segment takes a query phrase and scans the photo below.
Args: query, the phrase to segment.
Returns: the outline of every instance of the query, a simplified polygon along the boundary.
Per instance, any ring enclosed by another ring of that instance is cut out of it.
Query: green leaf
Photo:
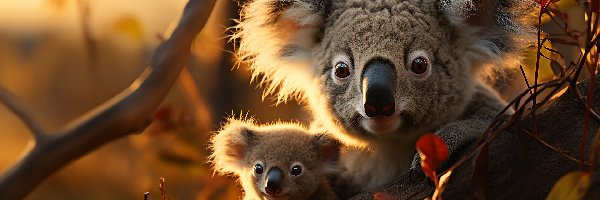
[[[582,198],[586,193],[590,185],[590,174],[586,172],[578,171],[574,171],[567,174],[558,180],[558,181],[553,187],[546,199],[547,200],[577,200]]]

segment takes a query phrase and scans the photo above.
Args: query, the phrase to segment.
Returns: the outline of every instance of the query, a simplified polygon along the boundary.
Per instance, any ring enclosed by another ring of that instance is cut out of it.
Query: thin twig
[[[22,120],[25,125],[30,129],[35,138],[36,142],[42,142],[46,134],[42,127],[38,124],[36,120],[34,120],[33,116],[29,114],[29,113],[23,104],[21,104],[19,100],[6,89],[0,85],[0,102],[7,106],[7,108],[13,112],[18,118]]]
[[[459,160],[453,165],[440,174],[443,174],[449,171],[452,171],[474,156],[483,149],[484,146],[488,145],[501,133],[505,130],[514,125],[517,120],[520,120],[525,117],[532,117],[533,111],[529,112],[528,114],[522,115],[526,107],[526,105],[536,99],[538,94],[541,93],[547,89],[554,87],[553,92],[558,90],[560,88],[566,83],[568,79],[564,79],[562,80],[554,80],[546,83],[542,83],[531,86],[528,90],[524,91],[516,97],[497,115],[492,123],[484,132],[477,143],[477,145],[474,150]],[[535,95],[530,95],[521,106],[517,108],[515,114],[511,115],[507,121],[501,121],[504,120],[501,116],[511,107],[519,102],[529,91],[540,87],[542,87],[533,94]],[[547,97],[542,103],[546,103],[551,97]]]
[[[197,125],[201,127],[206,128],[210,127],[212,123],[212,119],[209,111],[210,109],[205,102],[201,96],[200,91],[198,87],[194,78],[188,68],[184,68],[179,76],[178,83],[183,93],[188,100],[194,107],[194,113]]]
[[[82,34],[89,62],[93,67],[95,69],[98,62],[98,45],[92,36],[91,25],[91,13],[90,8],[89,1],[85,0],[78,0],[78,6],[80,18],[80,22]]]
[[[599,42],[600,38],[600,37],[596,37],[592,42],[588,44],[583,54],[575,75],[574,80],[577,80],[579,75],[582,70],[587,59],[586,58],[593,47]],[[574,82],[571,82],[571,87],[575,88],[574,93],[578,99],[584,102],[585,102],[586,106],[590,106],[590,112],[594,118],[598,121],[600,121],[600,116],[593,106],[589,105],[586,104],[588,104],[581,93],[576,83],[576,81],[572,81]]]
[[[163,200],[168,200],[168,196],[165,189],[165,179],[164,177],[160,177],[159,182],[159,189],[162,199]]]
[[[526,75],[525,73],[522,65],[519,65],[519,67],[525,82],[528,89],[529,89],[531,95],[532,94],[534,93],[530,90],[531,88],[531,87],[528,80]]]
[[[528,130],[524,128],[523,127],[523,132],[527,135],[531,137],[538,142],[548,148],[558,153],[564,157],[572,161],[579,163],[579,160],[572,155],[566,151],[560,149],[546,142],[542,139]],[[588,166],[588,167],[592,165],[588,162],[584,162],[583,165]]]

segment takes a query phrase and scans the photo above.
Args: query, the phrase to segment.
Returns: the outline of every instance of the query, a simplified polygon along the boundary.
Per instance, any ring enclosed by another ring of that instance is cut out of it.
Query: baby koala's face
[[[257,134],[255,141],[248,153],[247,160],[246,175],[251,176],[253,181],[256,192],[264,199],[307,199],[317,190],[324,175],[323,170],[323,163],[320,155],[320,149],[314,135],[310,135],[306,133],[301,133],[296,130],[284,130],[278,131],[269,131],[269,134]]]
[[[292,199],[308,199],[319,193],[331,190],[325,182],[326,176],[337,171],[340,151],[339,143],[325,134],[313,134],[297,124],[287,124],[281,123],[263,126],[258,126],[249,121],[243,121],[232,119],[211,139],[213,151],[211,159],[216,171],[225,174],[232,174],[239,177],[246,194],[245,199],[275,199],[279,200]]]

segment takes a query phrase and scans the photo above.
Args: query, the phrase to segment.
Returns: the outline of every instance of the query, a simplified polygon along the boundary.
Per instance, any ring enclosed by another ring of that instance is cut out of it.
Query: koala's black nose
[[[284,176],[283,172],[279,169],[279,168],[275,167],[270,169],[267,173],[266,180],[266,185],[265,190],[268,195],[275,195],[281,192],[282,188],[282,186],[281,188],[283,182]]]
[[[381,59],[376,59],[369,62],[365,67],[362,77],[362,87],[364,110],[368,117],[387,116],[391,116],[395,110],[394,91],[396,75],[393,64],[388,61]]]

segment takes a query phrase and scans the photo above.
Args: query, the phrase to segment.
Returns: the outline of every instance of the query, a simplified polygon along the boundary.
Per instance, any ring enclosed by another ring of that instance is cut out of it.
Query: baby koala
[[[216,172],[223,174],[232,174],[238,177],[245,192],[244,200],[264,199],[271,200],[282,200],[289,199],[293,200],[312,199],[338,199],[328,182],[327,177],[332,174],[337,172],[340,149],[338,142],[324,134],[312,134],[300,125],[279,123],[274,125],[258,126],[251,122],[231,119],[211,140],[213,153],[210,157]]]

